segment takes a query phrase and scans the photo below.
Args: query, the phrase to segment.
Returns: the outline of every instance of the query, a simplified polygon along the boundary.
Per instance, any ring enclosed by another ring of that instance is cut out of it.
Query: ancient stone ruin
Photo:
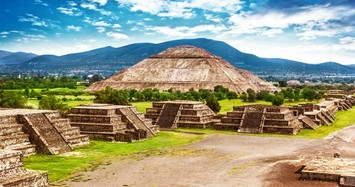
[[[237,68],[223,59],[210,53],[203,49],[192,46],[186,45],[170,48],[156,55],[150,57],[127,69],[121,71],[107,79],[93,84],[86,90],[91,91],[96,91],[104,89],[109,86],[115,89],[130,89],[143,90],[149,88],[155,88],[163,91],[171,89],[173,90],[188,91],[192,88],[196,90],[201,89],[206,89],[213,90],[215,86],[220,85],[232,91],[240,93],[245,92],[250,88],[258,92],[262,90],[271,91],[271,92],[280,90],[268,82],[259,78],[248,71]]]
[[[36,152],[40,152],[50,154],[57,154],[67,152],[78,146],[89,144],[88,136],[84,135],[81,135],[79,129],[75,127],[71,127],[68,119],[63,119],[57,111],[43,110],[15,109],[0,109],[0,186],[10,187],[19,186],[17,187],[38,186],[36,187],[48,186],[48,176],[46,172],[27,170],[23,168],[22,157],[25,155],[35,154]]]
[[[95,137],[99,137],[107,140],[118,141],[130,142],[147,138],[157,135],[155,133],[159,130],[158,127],[152,124],[151,120],[144,118],[144,114],[137,112],[135,107],[131,106],[123,106],[107,104],[90,104],[72,108],[70,113],[68,116],[70,119],[72,127],[73,126],[80,128],[81,133],[89,135]]]
[[[79,129],[75,127],[71,127],[68,119],[60,118],[60,114],[56,111],[46,110],[13,109],[2,109],[0,112],[0,149],[20,150],[25,155],[32,154],[37,151],[49,154],[57,154],[67,152],[78,146],[89,144],[88,136],[81,135]]]
[[[303,164],[302,168],[298,171],[301,175],[300,180],[315,180],[332,181],[336,182],[341,186],[355,186],[355,160],[342,158],[336,158],[318,157],[304,164]]]
[[[245,133],[271,133],[292,134],[296,134],[302,127],[302,123],[299,122],[297,112],[296,112],[284,107],[277,107],[262,105],[250,105],[246,106],[233,107],[233,112],[227,112],[227,115],[221,118],[221,123],[214,123],[214,129],[233,130]]]
[[[21,151],[17,151],[0,149],[0,186],[7,187],[30,187],[28,186],[39,187],[48,186],[48,173],[40,171],[28,170],[24,169],[22,159],[23,155]]]
[[[196,128],[205,128],[212,124],[212,119],[215,114],[210,108],[201,102],[193,101],[162,101],[158,102],[153,102],[153,108],[148,108],[145,117],[152,119],[153,123],[161,128],[175,128],[179,127]]]

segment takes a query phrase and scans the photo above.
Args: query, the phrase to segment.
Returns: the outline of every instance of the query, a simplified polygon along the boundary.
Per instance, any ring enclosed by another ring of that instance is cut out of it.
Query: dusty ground
[[[199,142],[183,147],[163,150],[158,152],[154,152],[149,155],[135,155],[131,157],[118,160],[113,160],[112,164],[100,167],[96,171],[79,173],[70,180],[65,182],[64,186],[137,186],[225,186],[250,186],[254,187],[261,186],[300,186],[337,186],[337,183],[314,181],[302,181],[298,180],[299,175],[294,173],[301,165],[303,161],[318,156],[327,156],[332,157],[335,152],[339,152],[341,157],[348,158],[354,157],[355,153],[354,147],[355,145],[349,138],[349,134],[354,134],[355,130],[355,126],[345,129],[326,139],[304,139],[248,136],[234,135],[209,135]]]

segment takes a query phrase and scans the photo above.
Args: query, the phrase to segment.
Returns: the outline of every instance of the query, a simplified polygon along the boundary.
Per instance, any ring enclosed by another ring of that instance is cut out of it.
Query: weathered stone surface
[[[215,114],[210,108],[201,102],[191,101],[161,101],[157,102],[153,102],[153,108],[148,108],[145,117],[152,119],[152,123],[162,128],[175,128],[179,127],[194,128],[205,128],[212,124],[212,119]]]
[[[0,186],[9,187],[27,187],[32,186],[41,187],[48,186],[48,173],[41,171],[27,170],[23,168],[22,159],[23,155],[21,151],[6,150],[0,150]]]
[[[68,119],[60,118],[60,115],[58,111],[42,110],[16,109],[4,109],[0,111],[0,149],[20,150],[25,155],[33,154],[37,150],[44,153],[55,154],[66,152],[71,150],[75,147],[88,144],[89,140],[87,136],[81,135],[79,129],[71,127]]]
[[[208,52],[203,49],[192,46],[177,46],[179,47],[170,48],[156,55],[154,55],[129,68],[122,71],[111,77],[106,80],[95,83],[86,90],[91,91],[97,91],[109,86],[115,89],[133,89],[142,90],[148,88],[156,88],[163,91],[169,89],[187,91],[192,88],[196,90],[201,89],[208,89],[212,90],[216,85],[221,85],[233,91],[241,93],[250,88],[256,91],[266,90],[269,91],[277,91],[278,89],[271,84],[261,79],[249,72],[235,67],[223,59]]]
[[[355,186],[355,161],[351,159],[337,158],[318,157],[303,164],[303,166],[300,171],[301,175],[301,179],[306,180],[315,180],[334,181],[338,182],[341,186]]]
[[[284,107],[278,107],[262,105],[250,105],[246,106],[233,107],[233,112],[227,112],[227,115],[221,118],[220,123],[214,123],[213,127],[217,129],[234,130],[245,133],[268,133],[291,134],[295,134],[302,128],[302,124],[298,121],[298,112],[289,109]]]
[[[148,137],[155,136],[155,133],[160,129],[153,125],[152,125],[151,121],[144,118],[144,116],[136,111],[135,107],[129,106],[123,106],[107,104],[90,104],[76,107],[71,109],[71,113],[67,116],[71,119],[70,120],[71,125],[80,128],[81,133],[89,135],[93,137],[98,137],[106,140],[117,141],[131,142],[137,140],[144,139]]]

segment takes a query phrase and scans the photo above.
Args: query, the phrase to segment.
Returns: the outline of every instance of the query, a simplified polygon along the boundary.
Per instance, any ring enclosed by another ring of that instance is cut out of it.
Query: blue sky
[[[355,64],[355,0],[337,0],[333,1],[319,0],[252,0],[248,1],[236,0],[213,1],[207,0],[176,0],[172,1],[160,0],[74,0],[70,1],[54,0],[1,0],[0,5],[0,50],[32,52],[38,54],[52,54],[61,55],[75,52],[79,52],[106,46],[118,47],[132,43],[145,42],[151,42],[156,43],[174,39],[195,38],[203,37],[223,41],[244,52],[255,54],[261,57],[273,57],[284,58],[311,63],[333,61],[345,64]]]

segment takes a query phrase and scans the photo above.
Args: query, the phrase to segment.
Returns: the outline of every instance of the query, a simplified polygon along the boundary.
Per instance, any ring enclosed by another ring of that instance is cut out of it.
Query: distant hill
[[[352,65],[347,65],[348,67],[353,68],[355,69],[355,64],[350,64]]]
[[[5,51],[0,51],[0,65],[8,65],[19,64],[27,61],[37,56],[36,54],[31,53],[19,52],[13,53]]]
[[[12,54],[12,52],[0,50],[0,58],[7,56],[11,54]]]
[[[87,74],[100,73],[106,76],[111,75],[118,71],[129,67],[152,55],[157,54],[168,48],[183,45],[191,45],[205,49],[210,52],[225,59],[232,64],[239,68],[248,70],[262,76],[269,76],[269,75],[285,77],[290,76],[308,76],[312,75],[319,76],[339,74],[355,74],[355,69],[348,66],[344,66],[337,63],[324,63],[315,65],[311,64],[283,59],[274,58],[264,59],[252,54],[244,53],[238,50],[224,42],[202,38],[196,39],[186,39],[169,41],[157,44],[149,43],[138,43],[116,48],[110,46],[84,52],[64,55],[63,56],[45,55],[38,56],[23,62],[13,63],[1,69],[1,73],[38,72],[44,72],[64,74]]]

